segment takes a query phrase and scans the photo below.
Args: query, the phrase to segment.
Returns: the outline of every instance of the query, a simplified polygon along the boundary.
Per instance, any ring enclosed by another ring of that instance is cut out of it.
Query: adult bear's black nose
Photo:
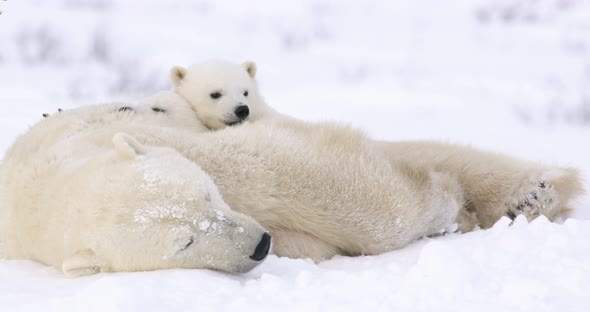
[[[261,240],[255,249],[254,254],[250,256],[250,260],[251,259],[255,261],[261,261],[267,257],[271,244],[271,235],[265,232],[262,236]]]
[[[249,107],[246,105],[239,105],[235,110],[235,115],[239,118],[243,120],[244,119],[249,115]]]

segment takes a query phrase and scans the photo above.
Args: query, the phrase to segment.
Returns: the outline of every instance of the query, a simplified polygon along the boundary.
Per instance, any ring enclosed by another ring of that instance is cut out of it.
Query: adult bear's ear
[[[144,146],[140,143],[133,137],[125,133],[118,133],[114,135],[112,141],[115,148],[119,154],[126,158],[133,159],[140,155],[145,154],[146,151]]]
[[[100,264],[96,255],[92,250],[88,249],[84,249],[65,259],[62,264],[62,270],[64,274],[68,277],[77,277],[95,274],[102,272],[104,268]]]
[[[170,77],[172,82],[175,87],[179,86],[179,85],[185,77],[186,75],[186,69],[182,67],[176,66],[170,70]]]
[[[255,77],[257,70],[257,66],[255,62],[251,61],[246,61],[241,65],[245,67],[250,77],[255,78]]]

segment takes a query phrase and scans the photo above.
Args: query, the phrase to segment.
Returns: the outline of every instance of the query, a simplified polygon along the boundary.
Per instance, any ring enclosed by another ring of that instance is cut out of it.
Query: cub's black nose
[[[254,254],[250,256],[250,260],[251,259],[255,261],[262,261],[268,254],[271,244],[271,235],[265,232],[262,236],[261,240],[255,249]]]
[[[235,110],[235,114],[238,118],[243,119],[245,119],[249,114],[249,107],[245,105],[240,105],[242,106],[238,106]]]

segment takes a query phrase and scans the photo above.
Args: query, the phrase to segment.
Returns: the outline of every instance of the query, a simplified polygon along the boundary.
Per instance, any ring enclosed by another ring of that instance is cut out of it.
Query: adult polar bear
[[[218,131],[195,135],[194,126],[177,122],[157,112],[142,114],[120,110],[120,103],[66,111],[42,121],[21,137],[9,151],[0,169],[0,229],[6,257],[31,259],[62,267],[66,273],[74,276],[105,271],[129,271],[176,267],[207,268],[241,272],[256,264],[247,255],[256,255],[262,230],[248,214],[273,234],[276,254],[321,260],[337,254],[377,254],[398,248],[417,238],[439,232],[455,221],[462,202],[462,192],[456,180],[445,174],[422,171],[396,166],[372,151],[372,142],[356,130],[332,124],[317,124],[271,119]],[[205,174],[169,147],[202,167],[211,176],[235,212],[230,212]],[[247,232],[225,231],[202,232],[224,222],[214,210],[222,211],[232,228],[241,227]],[[154,169],[145,173],[145,161]],[[181,207],[187,211],[178,215],[176,207]],[[202,198],[212,197],[212,204]],[[152,171],[161,173],[155,179]]]
[[[208,268],[237,272],[248,271],[266,256],[270,243],[270,238],[256,221],[244,215],[231,211],[222,199],[214,183],[199,167],[171,148],[143,146],[126,134],[116,133],[118,129],[126,129],[132,113],[119,111],[121,104],[112,104],[67,111],[42,121],[20,137],[7,153],[0,167],[0,255],[10,258],[22,258],[35,260],[61,268],[67,276],[77,276],[106,271],[131,271],[170,268]],[[150,121],[134,129],[147,135],[168,130],[161,126],[166,120],[155,114]],[[194,133],[195,126],[186,124],[185,129]],[[106,137],[102,137],[101,127],[107,127]],[[174,118],[174,125],[183,125]]]
[[[577,171],[572,168],[561,168],[542,165],[494,153],[477,150],[469,147],[433,142],[383,142],[374,142],[374,150],[391,162],[392,166],[405,166],[414,168],[418,171],[432,171],[443,172],[457,178],[461,185],[466,199],[461,214],[460,230],[464,232],[478,227],[489,228],[504,215],[512,219],[523,213],[530,221],[541,214],[553,220],[569,211],[568,202],[583,191]],[[223,62],[210,62],[194,65],[188,68],[176,67],[172,69],[171,76],[174,87],[172,94],[182,97],[184,101],[172,104],[188,104],[196,113],[195,123],[201,123],[214,130],[221,129],[229,125],[228,121],[218,116],[224,116],[223,112],[243,102],[249,104],[251,116],[247,119],[255,121],[265,117],[271,117],[277,120],[291,119],[274,111],[265,103],[259,92],[255,79],[257,68],[254,62],[249,61],[239,65]],[[285,124],[294,124],[292,120]]]

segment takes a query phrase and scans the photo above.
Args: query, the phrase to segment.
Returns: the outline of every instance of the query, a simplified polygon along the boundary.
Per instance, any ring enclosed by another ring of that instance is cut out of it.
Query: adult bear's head
[[[91,160],[84,168],[89,169],[76,175],[85,186],[80,193],[73,196],[79,201],[78,210],[70,212],[65,238],[66,248],[72,254],[63,261],[63,272],[69,276],[81,276],[100,272],[141,271],[176,268],[197,268],[212,269],[230,272],[248,272],[264,259],[270,247],[270,236],[254,219],[231,210],[223,200],[214,183],[202,169],[173,149],[142,145],[128,135],[120,133],[113,137],[114,150],[104,157]]]

